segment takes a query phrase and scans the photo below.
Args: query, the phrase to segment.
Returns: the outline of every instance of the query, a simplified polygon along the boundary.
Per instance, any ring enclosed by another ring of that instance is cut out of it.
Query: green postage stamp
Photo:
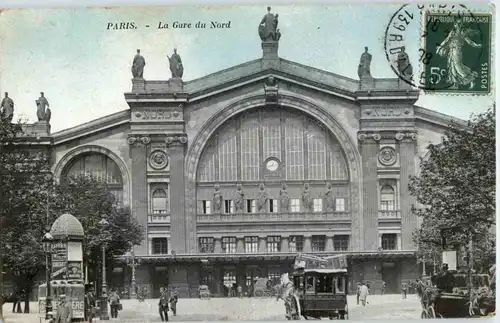
[[[422,35],[424,46],[420,50],[422,69],[425,73],[425,88],[434,92],[485,94],[491,91],[491,78],[492,72],[491,63],[492,15],[485,13],[471,13],[435,12],[429,11],[424,14]]]

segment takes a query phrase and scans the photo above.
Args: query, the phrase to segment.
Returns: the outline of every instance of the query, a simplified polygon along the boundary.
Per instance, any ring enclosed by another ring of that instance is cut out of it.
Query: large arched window
[[[153,214],[167,214],[168,212],[168,201],[167,194],[164,189],[157,189],[153,191],[152,196],[152,208]]]
[[[393,187],[388,185],[386,185],[381,188],[380,195],[380,209],[383,210],[394,210],[395,208],[395,192]]]
[[[116,199],[115,201],[117,205],[123,205],[123,183],[121,171],[116,163],[112,159],[105,155],[100,153],[90,152],[92,153],[84,153],[77,156],[70,162],[63,173],[63,178],[67,178],[83,176],[92,176],[98,180],[105,182],[109,189]]]

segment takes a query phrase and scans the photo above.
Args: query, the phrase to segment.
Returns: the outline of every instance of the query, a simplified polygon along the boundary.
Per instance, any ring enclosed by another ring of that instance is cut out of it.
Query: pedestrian
[[[111,318],[117,318],[120,305],[120,298],[118,294],[115,290],[113,290],[110,295],[108,299],[109,299],[110,306],[111,312]]]
[[[403,296],[403,299],[406,299],[407,297],[408,284],[404,281],[403,281],[401,285],[402,292]]]
[[[67,297],[63,294],[59,294],[59,303],[57,309],[55,318],[52,323],[71,323],[73,316],[72,306],[70,301],[65,298]]]
[[[242,298],[243,296],[242,286],[240,285],[238,285],[237,289],[239,298]]]
[[[361,284],[360,282],[359,282],[355,285],[357,285],[357,289],[356,293],[357,297],[357,305],[359,305],[360,301]]]
[[[382,295],[385,295],[386,284],[385,281],[382,281]]]
[[[178,287],[179,286],[176,286],[171,294],[170,299],[169,298],[170,307],[173,313],[173,316],[176,316],[176,305],[178,301],[179,296]]]
[[[85,319],[90,323],[92,322],[94,317],[95,317],[96,311],[96,298],[94,293],[92,287],[91,287],[85,296],[85,306],[86,310],[85,313],[86,317]]]
[[[366,306],[367,302],[367,296],[369,295],[369,291],[368,286],[364,283],[362,283],[360,289],[360,293],[359,298],[362,304],[362,306]]]
[[[161,287],[160,289],[160,293],[159,308],[159,312],[161,320],[162,321],[169,321],[168,314],[169,307],[168,304],[168,298],[166,290],[164,287]]]

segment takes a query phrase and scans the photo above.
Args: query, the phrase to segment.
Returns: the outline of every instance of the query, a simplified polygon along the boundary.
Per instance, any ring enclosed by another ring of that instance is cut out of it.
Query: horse
[[[288,273],[284,273],[281,277],[279,286],[277,286],[277,297],[276,301],[279,301],[280,298],[284,301],[286,310],[286,317],[289,319],[300,316],[300,306],[298,300],[296,299],[294,286],[292,282],[289,278]]]

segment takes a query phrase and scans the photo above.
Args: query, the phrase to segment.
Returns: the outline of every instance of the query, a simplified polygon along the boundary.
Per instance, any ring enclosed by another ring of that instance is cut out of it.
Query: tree
[[[98,265],[102,259],[102,250],[103,242],[106,243],[106,257],[107,264],[112,264],[117,257],[123,255],[135,245],[139,245],[143,238],[143,230],[131,213],[129,208],[117,207],[114,195],[110,193],[107,184],[91,176],[80,176],[64,179],[55,188],[51,210],[56,216],[65,213],[69,213],[76,217],[82,224],[85,234],[83,243],[84,257],[84,262],[95,273],[100,269]],[[108,224],[104,229],[99,223],[102,218],[105,214]]]
[[[441,258],[441,235],[440,228],[448,228],[444,233],[444,237],[448,244],[456,244],[468,248],[469,260],[472,255],[475,259],[476,269],[486,268],[488,262],[494,259],[494,247],[491,243],[492,238],[491,230],[495,223],[496,160],[495,149],[496,145],[495,114],[493,108],[487,111],[473,116],[466,127],[452,124],[439,145],[429,145],[430,156],[428,160],[422,160],[420,164],[421,170],[420,177],[412,177],[409,188],[411,192],[424,207],[412,209],[414,213],[423,219],[422,226],[414,235],[414,240],[419,246],[419,257],[422,262]]]
[[[29,146],[29,139],[23,130],[23,125],[20,121],[14,125],[8,120],[2,118],[0,122],[0,239],[0,251],[2,267],[13,279],[14,289],[25,289],[25,313],[29,312],[29,294],[35,278],[43,267],[44,257],[41,241],[46,223],[44,208],[48,184],[47,177],[49,170],[48,158],[49,154],[43,146]],[[3,284],[0,290],[3,294]]]

